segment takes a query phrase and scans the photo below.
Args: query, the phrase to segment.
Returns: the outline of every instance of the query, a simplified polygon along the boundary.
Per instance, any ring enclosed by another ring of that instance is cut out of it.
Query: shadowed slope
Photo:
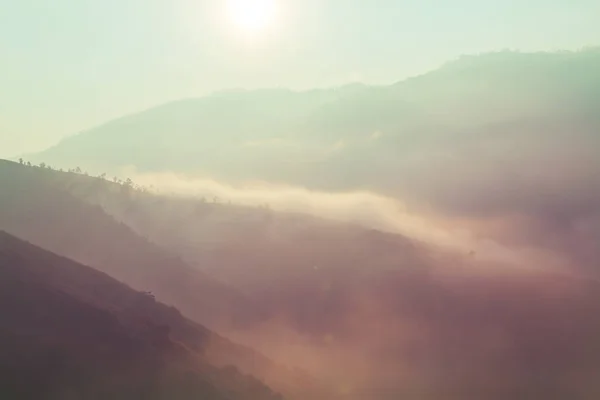
[[[0,233],[0,396],[15,399],[134,399],[233,399],[272,400],[281,398],[255,379],[242,375],[234,369],[221,370],[211,365],[205,351],[215,334],[184,319],[175,309],[169,308],[97,271],[40,249],[0,231]]]
[[[261,209],[206,203],[198,200],[152,195],[104,182],[95,187],[96,178],[62,175],[60,183],[81,199],[100,206],[139,233],[182,255],[189,264],[239,290],[265,313],[241,326],[222,326],[228,336],[259,349],[278,361],[305,369],[335,385],[337,393],[355,399],[396,399],[401,396],[437,399],[442,398],[500,400],[508,398],[593,399],[600,392],[594,378],[600,369],[600,348],[596,339],[600,333],[600,293],[597,282],[574,277],[569,271],[560,271],[540,265],[518,267],[479,262],[476,257],[451,254],[404,237],[299,215],[283,214]]]
[[[72,184],[80,189],[97,189],[97,185],[107,183],[98,179],[5,162],[1,162],[0,169],[0,228],[50,250],[89,265],[116,278],[142,292],[150,292],[161,301],[178,307],[185,315],[210,326],[243,326],[260,318],[262,311],[252,300],[204,273],[185,264],[182,260],[139,236],[125,225],[116,221],[99,207],[82,201],[64,189]],[[317,382],[299,371],[293,372],[274,364],[266,358],[247,348],[236,346],[213,334],[210,338],[209,354],[212,360],[219,365],[235,365],[245,372],[256,375],[287,395],[296,396],[306,392],[315,398],[322,389]],[[185,342],[187,346],[199,346],[197,332],[193,333]],[[140,301],[150,301],[150,296],[142,296]],[[179,327],[186,331],[187,322]],[[203,340],[201,347],[208,345]]]

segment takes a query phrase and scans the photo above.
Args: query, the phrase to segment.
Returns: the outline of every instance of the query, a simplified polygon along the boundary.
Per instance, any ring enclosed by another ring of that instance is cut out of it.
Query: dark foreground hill
[[[299,215],[289,215],[258,209],[149,194],[97,178],[11,164],[12,190],[49,185],[39,196],[63,193],[78,210],[101,210],[102,220],[113,217],[127,225],[129,235],[143,235],[185,258],[187,267],[238,291],[247,301],[236,304],[234,311],[242,309],[250,317],[240,324],[220,324],[227,336],[262,351],[274,360],[304,369],[324,380],[339,395],[354,400],[395,400],[400,398],[505,400],[510,399],[595,400],[600,394],[597,378],[600,373],[600,289],[597,282],[576,277],[573,271],[558,270],[541,265],[513,267],[479,262],[477,257],[454,255],[408,238]],[[60,203],[15,196],[11,207],[19,211],[18,218],[9,219],[10,209],[3,209],[4,221],[13,221],[13,229],[29,225],[28,234],[48,241],[37,232],[66,232],[65,227],[73,223],[70,238],[84,246],[88,232],[86,212],[79,212],[75,221],[67,208],[53,224],[47,224],[49,211],[61,211]],[[193,285],[173,285],[180,290],[176,305],[201,322],[202,299],[194,296]],[[119,250],[122,236],[110,234],[88,248],[91,255],[96,247]],[[230,363],[251,369],[255,362],[246,349],[244,358],[237,353],[229,356]],[[289,380],[273,380],[273,375],[263,374],[268,385],[282,392]],[[222,344],[219,351],[209,345],[211,356],[229,354],[230,344]],[[166,266],[164,278],[179,271]],[[143,275],[144,263],[131,267]],[[41,213],[32,221],[26,217],[35,211]],[[318,397],[307,393],[297,399]],[[258,307],[261,312],[250,315]]]
[[[148,237],[183,256],[189,264],[236,288],[266,312],[257,320],[227,331],[227,335],[260,350],[271,357],[301,366],[315,375],[336,383],[340,390],[359,399],[388,400],[401,398],[502,400],[507,399],[593,399],[600,394],[596,378],[600,373],[600,287],[596,281],[579,277],[575,270],[556,269],[544,263],[514,266],[482,262],[476,257],[454,254],[404,237],[299,215],[289,215],[261,210],[134,192],[127,196],[108,195],[100,202],[107,211]],[[86,198],[91,202],[99,201],[97,195]]]
[[[153,244],[107,214],[99,207],[83,202],[67,191],[78,184],[77,178],[84,179],[84,189],[92,192],[105,182],[68,173],[62,173],[42,168],[32,168],[0,160],[0,228],[42,247],[102,271],[140,290],[153,292],[160,300],[170,304],[180,304],[181,296],[202,306],[193,310],[203,323],[209,324],[224,315],[231,315],[236,306],[248,302],[239,293],[202,273],[189,267],[178,257]],[[238,314],[236,318],[243,319],[244,315]],[[183,308],[182,312],[187,313],[191,310]]]
[[[0,228],[39,246],[108,274],[141,292],[148,292],[148,296],[155,296],[158,300],[177,307],[185,315],[210,326],[242,326],[260,318],[261,311],[250,299],[198,269],[190,267],[178,257],[138,235],[126,225],[117,221],[98,206],[87,203],[72,194],[69,190],[87,190],[102,195],[97,190],[104,187],[108,182],[94,178],[40,168],[28,167],[9,162],[0,162]],[[308,393],[314,398],[323,389],[301,371],[292,371],[275,364],[265,357],[248,348],[236,345],[212,334],[209,347],[211,359],[220,366],[234,365],[242,371],[256,376],[287,396],[293,397]],[[192,329],[192,335],[185,340],[186,345],[199,339]],[[177,321],[187,321],[179,315]]]
[[[79,399],[160,399],[202,400],[256,399],[273,400],[281,398],[258,380],[243,374],[234,368],[218,368],[209,363],[208,347],[216,335],[198,325],[184,319],[177,310],[158,303],[146,294],[135,291],[100,272],[45,251],[0,231],[0,372],[0,399],[41,399],[56,400]]]

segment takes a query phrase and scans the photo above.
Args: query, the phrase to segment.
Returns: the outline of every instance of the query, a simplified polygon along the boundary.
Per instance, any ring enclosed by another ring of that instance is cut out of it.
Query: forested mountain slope
[[[204,328],[185,319],[174,309],[157,302],[145,293],[138,292],[95,270],[41,249],[0,231],[0,397],[9,399],[45,399],[54,400],[77,399],[208,399],[221,400],[232,399],[273,400],[281,398],[258,380],[242,374],[235,368],[217,368],[210,360],[208,349],[216,335]]]
[[[273,212],[267,209],[237,206],[154,194],[95,178],[31,167],[34,173],[54,178],[54,185],[67,191],[80,202],[95,205],[135,231],[184,258],[188,266],[234,289],[249,300],[240,306],[242,310],[262,310],[239,325],[221,324],[226,335],[260,350],[279,362],[306,370],[333,386],[336,394],[355,399],[396,399],[401,395],[426,399],[471,398],[497,400],[508,398],[593,399],[600,392],[595,379],[600,368],[600,355],[597,338],[600,333],[600,291],[597,282],[567,270],[559,270],[543,265],[510,266],[482,261],[470,254],[455,254],[409,238],[302,215]],[[196,299],[180,297],[181,307],[193,311],[199,304]]]
[[[211,327],[230,326],[242,326],[261,319],[262,309],[249,298],[238,291],[201,271],[188,265],[178,256],[141,237],[126,225],[117,221],[98,206],[81,200],[68,191],[69,185],[75,185],[78,189],[93,190],[95,185],[107,183],[98,179],[36,167],[29,167],[9,162],[1,162],[0,170],[0,228],[56,253],[93,267],[167,304],[176,306],[183,314]],[[244,372],[254,374],[287,394],[298,395],[307,392],[314,396],[323,389],[318,383],[301,371],[292,371],[275,364],[265,357],[245,347],[231,345],[220,339],[214,339],[211,345],[211,356],[218,365],[235,365]]]

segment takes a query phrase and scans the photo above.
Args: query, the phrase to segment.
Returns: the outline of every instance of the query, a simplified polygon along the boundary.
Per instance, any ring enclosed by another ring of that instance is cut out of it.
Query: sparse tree
[[[27,166],[31,167],[32,166],[31,162],[28,161],[27,164]]]
[[[43,169],[46,168],[46,163],[42,162],[39,164],[39,167]]]
[[[19,158],[19,162],[22,166],[24,163],[24,162],[22,158]]]
[[[99,178],[103,180],[106,178],[106,173],[103,173],[99,175]]]
[[[75,168],[75,172],[79,174],[83,171],[81,169],[79,166]]]

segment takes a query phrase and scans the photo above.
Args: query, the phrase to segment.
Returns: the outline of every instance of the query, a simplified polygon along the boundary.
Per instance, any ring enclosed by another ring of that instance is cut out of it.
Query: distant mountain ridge
[[[521,136],[545,140],[537,131],[549,125],[561,131],[567,126],[577,126],[576,139],[590,143],[587,132],[597,128],[600,103],[600,50],[589,49],[577,52],[539,53],[504,52],[463,57],[426,74],[387,86],[352,85],[335,89],[298,92],[281,89],[225,92],[198,99],[181,100],[118,119],[68,138],[31,159],[63,167],[81,165],[93,171],[114,170],[124,166],[134,166],[141,171],[168,171],[198,173],[226,180],[258,179],[330,190],[339,190],[362,187],[395,193],[416,189],[410,177],[426,167],[412,162],[414,154],[433,156],[442,142],[450,154],[460,150],[459,144],[466,138],[485,139],[499,129],[519,130]],[[386,178],[393,172],[402,183]]]
[[[600,253],[596,244],[600,238],[600,192],[596,183],[600,162],[600,49],[590,48],[572,52],[517,53],[509,51],[462,57],[430,72],[388,86],[355,86],[299,92],[280,89],[235,92],[179,101],[127,116],[69,138],[29,160],[72,168],[78,165],[92,173],[126,174],[123,167],[130,166],[142,173],[168,172],[211,179],[237,188],[251,180],[326,192],[369,191],[399,200],[413,210],[450,218],[452,224],[472,223],[499,242],[561,251],[580,268],[596,272]]]

